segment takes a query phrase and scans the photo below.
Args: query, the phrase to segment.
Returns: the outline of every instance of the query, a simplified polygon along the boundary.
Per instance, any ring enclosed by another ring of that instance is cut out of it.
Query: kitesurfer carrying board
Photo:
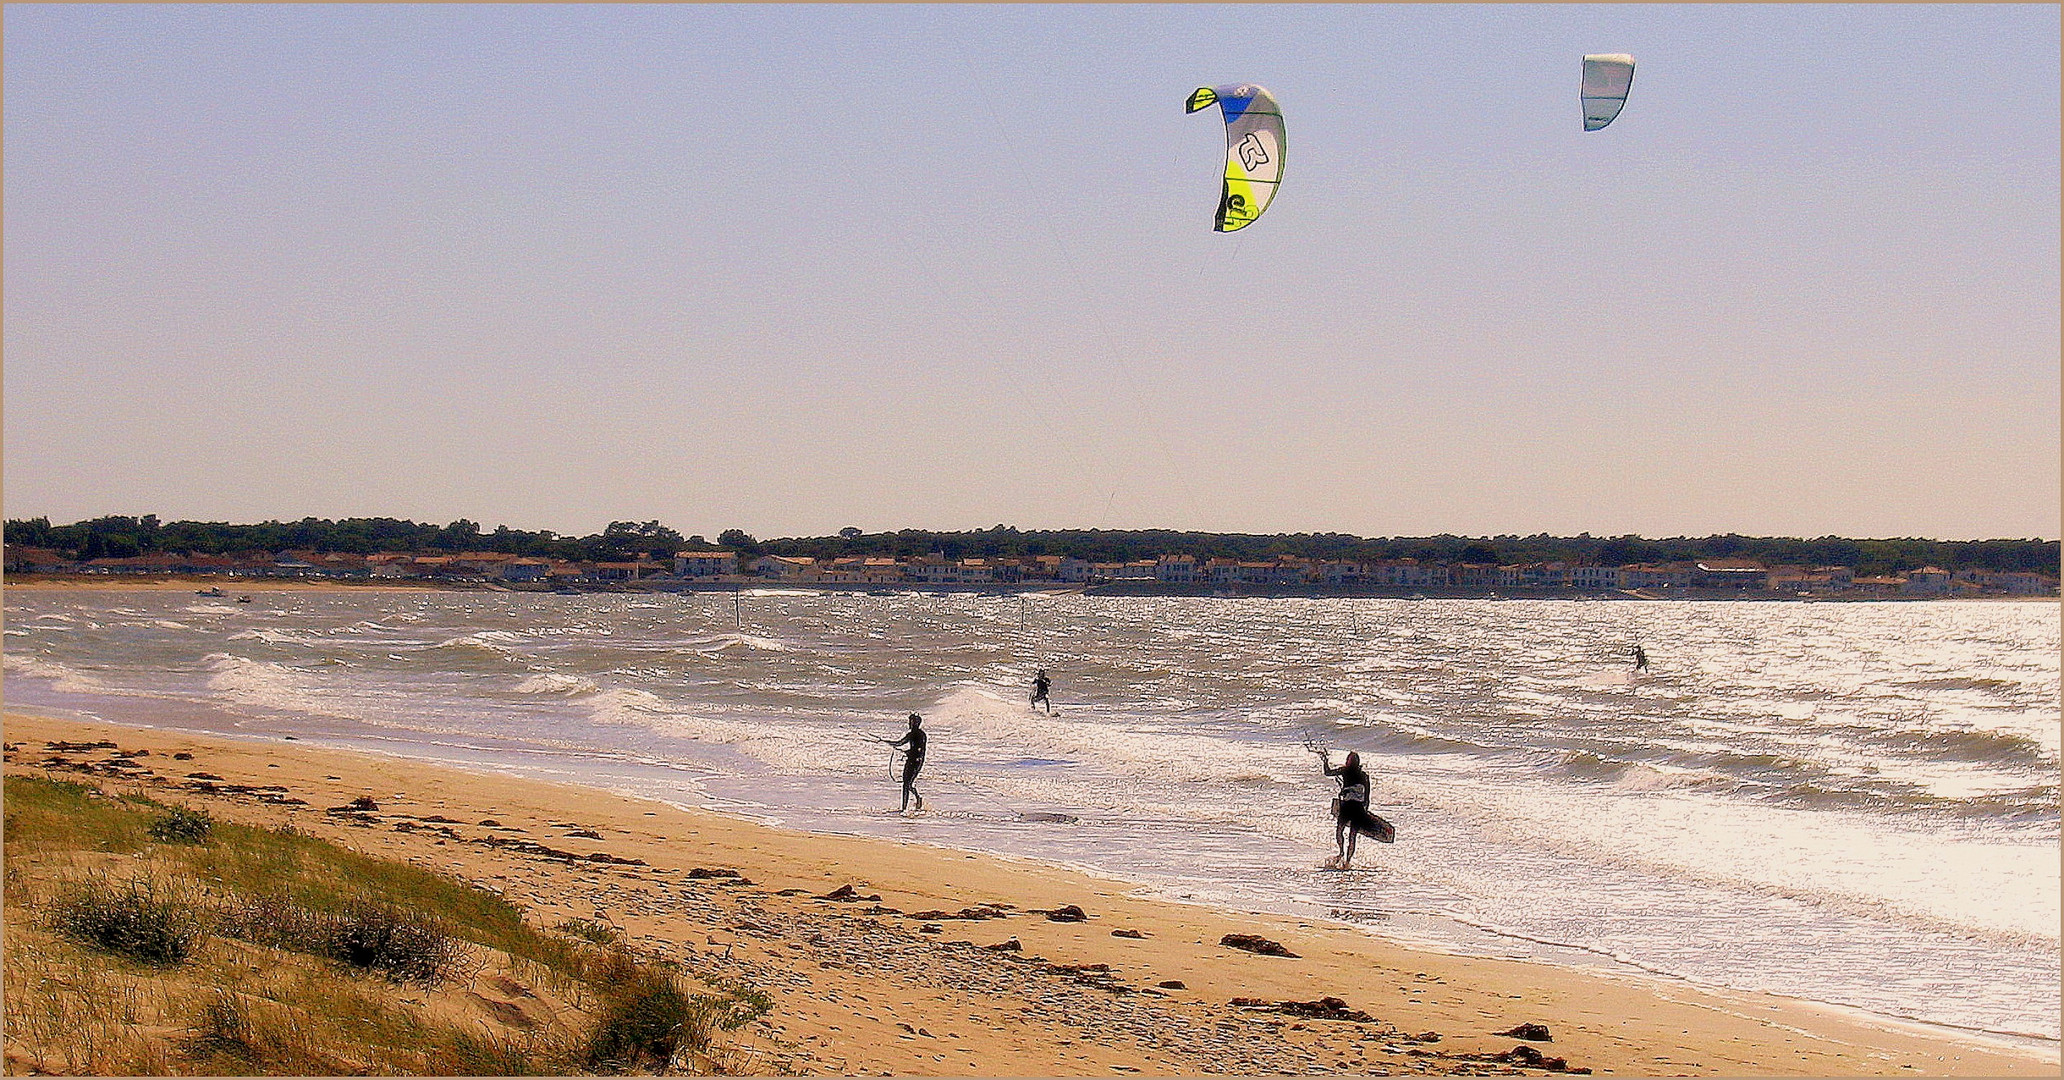
[[[1053,714],[1053,708],[1049,697],[1050,681],[1046,671],[1042,668],[1037,671],[1032,683],[1030,704],[1035,708],[1044,704],[1049,715]]]
[[[1338,777],[1341,785],[1340,795],[1333,801],[1338,854],[1326,864],[1329,869],[1349,870],[1359,836],[1367,835],[1383,843],[1394,842],[1394,830],[1390,823],[1369,812],[1370,785],[1368,776],[1361,766],[1358,753],[1349,752],[1343,765],[1337,768],[1331,765],[1329,749],[1311,747],[1320,757],[1325,775]]]

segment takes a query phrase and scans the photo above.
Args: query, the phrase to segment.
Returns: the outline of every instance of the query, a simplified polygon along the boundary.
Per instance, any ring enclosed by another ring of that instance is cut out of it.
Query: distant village
[[[1612,566],[1544,562],[1508,565],[1404,559],[1357,562],[1285,557],[1254,561],[1172,554],[1129,562],[1096,562],[1056,555],[1009,558],[978,558],[853,556],[827,559],[771,555],[744,560],[731,551],[681,551],[669,562],[652,558],[618,562],[579,562],[487,552],[358,554],[307,550],[245,555],[169,554],[67,561],[55,549],[9,548],[5,571],[20,574],[190,576],[415,583],[535,591],[731,589],[772,584],[829,589],[1012,590],[1066,588],[1105,594],[1238,595],[1560,596],[1820,598],[1864,599],[2058,595],[2058,578],[2038,573],[1925,567],[1890,576],[1856,576],[1849,567],[1768,565],[1752,560],[1720,559]]]

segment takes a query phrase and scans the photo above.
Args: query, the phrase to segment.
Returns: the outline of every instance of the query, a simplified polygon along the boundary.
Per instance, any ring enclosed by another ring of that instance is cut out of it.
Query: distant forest
[[[1364,562],[1402,557],[1435,562],[1508,564],[1552,561],[1607,566],[1719,558],[1754,559],[1767,565],[1846,566],[1863,576],[1896,573],[1931,565],[1953,571],[1967,569],[2059,573],[2058,540],[1943,541],[1913,538],[1883,539],[1749,537],[1732,534],[1694,538],[1532,536],[1369,538],[1333,533],[1259,535],[1158,530],[1023,530],[1002,524],[982,531],[940,532],[910,529],[869,534],[850,527],[833,536],[758,540],[740,530],[726,530],[714,540],[684,535],[658,522],[611,522],[602,533],[581,537],[498,527],[489,532],[464,519],[441,526],[389,518],[318,519],[245,525],[183,521],[164,523],[153,516],[108,516],[56,527],[45,518],[5,521],[6,544],[56,549],[77,561],[154,553],[207,554],[295,550],[354,553],[483,551],[581,561],[621,561],[641,557],[668,559],[681,550],[729,550],[745,555],[913,557],[939,551],[949,558],[1008,558],[1058,554],[1099,562],[1151,559],[1166,554],[1260,560],[1280,555]]]

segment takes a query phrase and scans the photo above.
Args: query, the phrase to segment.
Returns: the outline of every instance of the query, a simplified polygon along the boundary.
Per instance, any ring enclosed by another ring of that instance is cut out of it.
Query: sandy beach
[[[363,851],[460,876],[517,900],[540,924],[578,917],[611,921],[639,948],[695,970],[743,978],[774,997],[773,1012],[739,1035],[757,1071],[804,1074],[1075,1075],[1238,1073],[1471,1073],[1579,1071],[1625,1075],[2056,1075],[2056,1058],[1793,1000],[1516,961],[1475,959],[1408,949],[1351,928],[1158,902],[1126,884],[1056,868],[895,842],[805,834],[599,791],[269,741],[244,741],[7,713],[9,774],[78,776],[203,808],[222,819],[294,827]],[[1294,955],[1266,955],[1222,944],[1227,935],[1255,935]],[[56,743],[112,742],[131,759],[114,767],[115,749],[53,752]],[[1500,1035],[1526,1023],[1545,1026],[1548,1040]],[[375,812],[332,813],[363,795],[378,804]]]

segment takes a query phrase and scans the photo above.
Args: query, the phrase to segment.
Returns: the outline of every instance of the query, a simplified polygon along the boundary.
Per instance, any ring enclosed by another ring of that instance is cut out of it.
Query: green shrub
[[[579,919],[572,919],[559,924],[558,929],[571,935],[599,945],[610,945],[617,942],[620,935],[614,927],[599,921]]]
[[[189,1050],[199,1055],[225,1054],[248,1061],[256,1059],[254,1028],[247,1010],[238,996],[226,990],[218,989],[202,1007],[196,1021],[189,1029]]]
[[[323,953],[354,967],[376,971],[398,981],[441,982],[464,955],[462,947],[437,920],[421,917],[389,904],[361,900],[325,919]]]
[[[68,886],[51,905],[51,921],[57,932],[81,942],[149,964],[168,965],[183,962],[204,936],[208,923],[202,911],[152,880],[133,881],[118,887],[101,878]]]
[[[685,994],[669,975],[648,969],[613,993],[589,1035],[585,1064],[590,1068],[615,1071],[666,1070],[681,1053],[707,1049],[713,1024],[709,999]]]
[[[206,842],[213,828],[213,820],[205,810],[198,811],[183,807],[173,806],[151,822],[148,831],[152,839],[163,842],[175,843],[200,844]]]
[[[361,969],[375,971],[397,981],[432,983],[444,981],[465,956],[464,946],[440,921],[408,912],[393,904],[367,899],[354,899],[337,911],[316,911],[275,893],[243,898],[217,912],[216,932],[257,944],[324,957]]]

